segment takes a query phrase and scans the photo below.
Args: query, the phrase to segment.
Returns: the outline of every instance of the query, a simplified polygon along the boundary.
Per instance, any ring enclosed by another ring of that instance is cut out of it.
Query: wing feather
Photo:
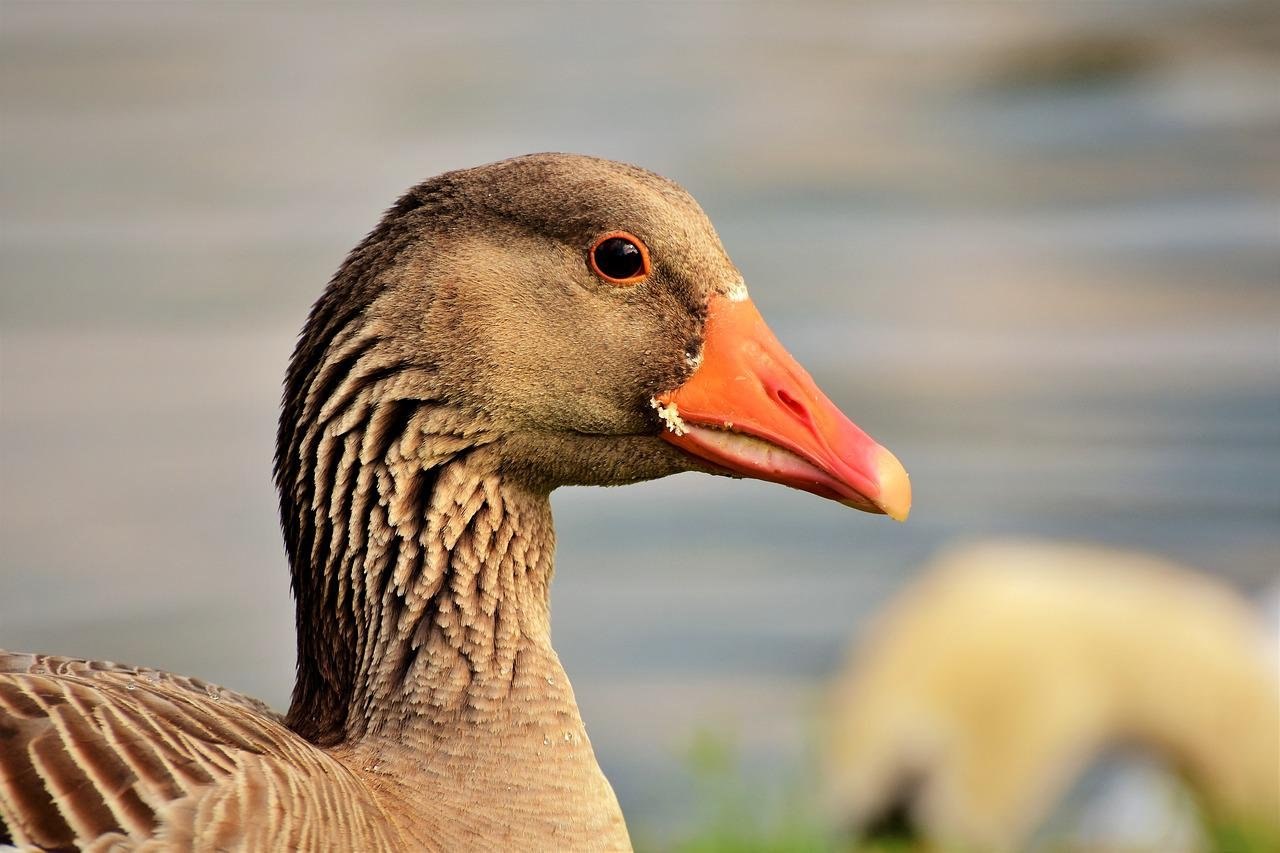
[[[16,841],[20,839],[44,847],[55,848],[73,837],[72,831],[34,764],[28,745],[41,734],[45,726],[32,719],[6,717],[0,724],[0,785],[0,814],[9,830],[7,834]],[[0,681],[0,693],[10,700],[14,698],[4,684]]]
[[[262,702],[199,680],[114,663],[0,652],[0,840],[47,849],[124,850],[140,849],[335,849],[394,850],[400,847],[392,826],[360,780],[328,754],[295,736]]]

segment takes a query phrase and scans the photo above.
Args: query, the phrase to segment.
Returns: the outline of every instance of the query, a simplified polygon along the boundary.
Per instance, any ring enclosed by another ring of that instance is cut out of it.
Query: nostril
[[[775,396],[780,403],[787,408],[798,418],[806,423],[810,420],[807,408],[798,400],[791,396],[788,392],[783,389],[775,389]]]

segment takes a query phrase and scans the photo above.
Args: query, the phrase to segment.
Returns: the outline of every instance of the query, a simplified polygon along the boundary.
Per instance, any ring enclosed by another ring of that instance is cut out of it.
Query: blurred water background
[[[698,726],[735,732],[746,771],[765,788],[803,771],[815,701],[854,632],[935,550],[960,537],[1039,535],[1147,549],[1206,568],[1254,596],[1275,580],[1280,554],[1280,6],[1272,3],[1192,2],[577,5],[27,4],[3,0],[0,24],[0,646],[145,663],[203,677],[285,707],[293,675],[293,617],[269,471],[280,379],[303,314],[347,251],[403,188],[437,172],[536,150],[570,150],[635,162],[679,180],[703,203],[777,334],[854,419],[898,454],[914,477],[916,508],[904,527],[774,486],[687,475],[623,490],[559,492],[555,636],[600,758],[637,836],[660,836],[694,817],[684,749]]]

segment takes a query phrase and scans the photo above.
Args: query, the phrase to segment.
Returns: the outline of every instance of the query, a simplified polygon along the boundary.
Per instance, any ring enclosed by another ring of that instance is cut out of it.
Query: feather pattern
[[[48,656],[0,653],[0,842],[43,850],[622,850],[631,847],[617,799],[597,764],[566,675],[551,645],[549,599],[554,541],[549,494],[559,484],[624,484],[690,469],[689,460],[662,441],[647,400],[690,375],[685,353],[701,339],[709,287],[740,279],[698,205],[675,184],[633,167],[569,155],[535,155],[437,177],[409,191],[349,256],[312,309],[289,365],[277,438],[275,476],[297,610],[298,670],[291,706],[283,717],[251,698],[193,679],[142,668]],[[668,251],[643,298],[599,285],[583,262],[582,250],[598,235],[623,225]]]
[[[347,849],[392,850],[402,847],[392,825],[360,779],[341,763],[297,737],[262,702],[203,681],[144,668],[42,655],[0,653],[0,816],[13,844],[38,849]]]

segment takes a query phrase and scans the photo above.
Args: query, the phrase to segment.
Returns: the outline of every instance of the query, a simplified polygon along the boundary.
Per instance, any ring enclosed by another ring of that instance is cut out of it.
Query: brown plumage
[[[148,839],[139,849],[170,850],[201,846],[220,849],[318,849],[335,834],[372,845],[395,845],[397,838],[364,784],[340,762],[300,740],[263,703],[201,681],[147,669],[47,656],[0,653],[0,729],[6,741],[0,752],[0,776],[4,781],[0,815],[15,841],[44,849],[129,849],[140,839]],[[327,802],[348,802],[349,808],[329,810]]]
[[[40,847],[401,850],[412,849],[628,849],[628,835],[614,795],[596,762],[568,681],[550,642],[548,598],[554,540],[548,493],[561,484],[624,484],[687,470],[726,470],[723,453],[714,467],[673,445],[685,433],[657,416],[658,397],[699,377],[710,304],[747,305],[741,279],[699,206],[678,185],[635,167],[568,155],[535,155],[436,177],[406,193],[347,259],[309,315],[288,370],[277,446],[276,479],[297,607],[298,673],[291,706],[283,719],[253,700],[192,680],[130,667],[19,655],[0,657],[0,816],[13,842]],[[905,471],[850,423],[841,427],[860,486],[838,471],[818,493],[903,518],[909,498]],[[645,243],[653,268],[635,284],[620,287],[593,273],[584,256],[599,234],[626,231]],[[818,434],[809,410],[831,405],[775,352],[790,430]],[[822,464],[777,451],[792,468],[744,468],[742,472],[813,489]],[[728,425],[715,422],[702,433],[728,440]]]

